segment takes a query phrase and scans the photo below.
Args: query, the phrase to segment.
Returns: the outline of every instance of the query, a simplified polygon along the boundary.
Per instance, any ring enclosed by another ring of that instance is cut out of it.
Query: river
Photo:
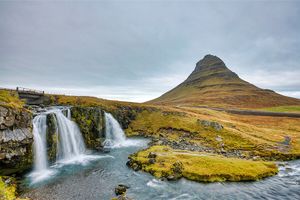
[[[112,149],[112,151],[106,154],[95,152],[88,162],[59,166],[56,174],[41,183],[30,186],[30,182],[28,178],[23,181],[27,191],[23,195],[23,197],[30,197],[34,199],[49,200],[95,200],[108,200],[115,196],[114,191],[115,186],[121,183],[130,186],[127,193],[127,196],[136,200],[185,200],[208,199],[226,199],[230,200],[239,199],[290,199],[292,200],[300,198],[300,161],[298,160],[285,163],[285,166],[280,167],[280,171],[278,175],[257,182],[219,183],[198,183],[182,179],[178,181],[169,182],[156,179],[148,173],[140,172],[135,172],[126,166],[128,155],[146,147],[148,140],[135,138],[136,139],[128,139],[129,144],[122,147]]]

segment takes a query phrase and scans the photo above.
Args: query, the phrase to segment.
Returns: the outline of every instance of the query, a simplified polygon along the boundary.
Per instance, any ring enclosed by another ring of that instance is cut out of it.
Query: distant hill
[[[216,56],[210,55],[206,55],[203,59],[198,62],[194,70],[184,82],[178,85],[178,86],[157,98],[148,102],[149,103],[165,105],[202,105],[237,108],[258,108],[279,106],[288,105],[300,105],[300,99],[293,98],[281,95],[271,90],[262,89],[241,79],[237,74],[228,69],[223,61]]]

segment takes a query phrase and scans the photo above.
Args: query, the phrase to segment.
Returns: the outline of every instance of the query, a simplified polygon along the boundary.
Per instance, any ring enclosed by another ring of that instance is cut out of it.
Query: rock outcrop
[[[224,128],[223,127],[220,123],[211,121],[203,120],[199,120],[198,118],[197,122],[201,125],[208,128],[209,127],[215,129],[216,131],[220,131]]]
[[[32,119],[32,114],[28,110],[24,109],[16,109],[5,107],[0,106],[0,174],[5,175],[14,173],[21,172],[31,167],[32,161],[32,144],[33,142],[32,127],[31,123]]]
[[[104,115],[104,111],[97,107],[85,107],[75,106],[71,108],[71,113],[72,119],[76,122],[80,129],[82,133],[86,146],[91,149],[98,149],[102,146],[101,145],[105,138],[105,126]]]
[[[51,113],[47,115],[47,122],[46,120],[47,126],[46,134],[47,146],[47,153],[50,164],[51,163],[55,162],[56,158],[58,141],[58,129],[55,114]]]

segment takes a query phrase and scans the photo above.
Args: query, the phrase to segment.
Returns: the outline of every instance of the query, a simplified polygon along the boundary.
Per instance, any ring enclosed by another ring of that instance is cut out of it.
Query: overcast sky
[[[207,54],[211,54],[219,56],[231,70],[239,74],[241,78],[253,83],[260,87],[274,90],[280,93],[300,98],[300,1],[257,1],[253,2],[223,1],[140,1],[78,1],[71,3],[71,1],[0,1],[0,87],[13,87],[20,86],[39,89],[54,93],[96,96],[104,98],[142,102],[157,97],[182,82],[193,70],[197,61]]]

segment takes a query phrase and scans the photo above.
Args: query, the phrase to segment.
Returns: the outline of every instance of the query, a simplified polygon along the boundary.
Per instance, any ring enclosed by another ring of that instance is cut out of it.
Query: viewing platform
[[[20,87],[18,87],[17,86],[16,91],[18,94],[20,99],[24,99],[26,102],[26,104],[33,105],[38,105],[43,104],[46,99],[45,92],[43,91],[37,90],[26,88]]]

